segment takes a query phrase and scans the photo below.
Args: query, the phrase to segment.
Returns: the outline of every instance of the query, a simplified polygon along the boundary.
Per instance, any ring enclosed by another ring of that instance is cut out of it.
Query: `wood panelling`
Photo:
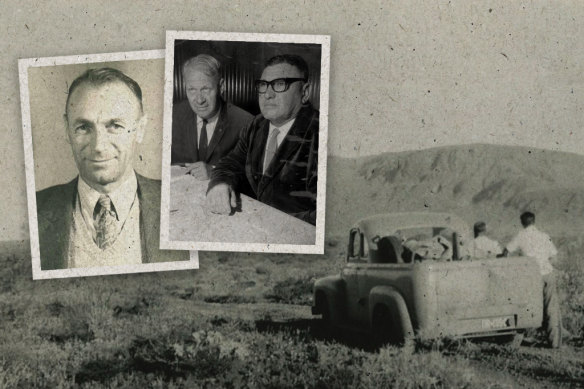
[[[254,89],[254,81],[260,77],[266,61],[273,56],[281,54],[294,54],[302,56],[309,66],[310,100],[315,107],[319,109],[320,84],[321,46],[316,44],[261,43],[255,42],[201,41],[184,41],[176,40],[175,45],[174,70],[174,102],[187,98],[181,70],[182,65],[187,59],[200,54],[209,54],[218,59],[222,64],[222,75],[225,81],[225,93],[223,98],[255,115],[260,112],[257,100],[257,95]]]

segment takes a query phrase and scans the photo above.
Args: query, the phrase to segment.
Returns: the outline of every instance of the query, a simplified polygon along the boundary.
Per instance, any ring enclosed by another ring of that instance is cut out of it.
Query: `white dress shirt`
[[[133,203],[137,197],[137,180],[134,173],[129,178],[124,181],[117,189],[108,195],[117,214],[117,221],[116,226],[118,234],[121,230],[127,218]],[[78,185],[78,191],[83,219],[87,228],[91,232],[91,236],[95,239],[97,234],[95,228],[93,215],[95,207],[101,194],[91,187],[79,176]]]
[[[93,214],[96,205],[101,194],[85,183],[81,177],[78,181],[78,195],[74,212],[67,258],[69,268],[80,268],[142,264],[142,253],[140,227],[140,208],[137,193],[137,181],[134,173],[115,190],[108,195],[117,215],[116,227],[118,236],[111,246],[101,250],[95,242],[96,236]]]
[[[211,118],[207,120],[206,130],[207,134],[207,139],[208,145],[212,138],[218,120],[220,109],[216,114],[216,115]],[[203,118],[196,116],[197,134],[197,145],[200,145],[200,140],[203,124]]]
[[[280,126],[276,126],[271,123],[270,122],[269,129],[268,139],[276,127],[279,131],[279,132],[277,136],[277,144],[278,148],[279,148],[282,142],[283,142],[289,131],[293,125],[295,120],[295,117],[284,124]],[[267,149],[267,145],[266,143],[266,148],[264,152],[264,155]]]
[[[535,258],[538,262],[541,274],[545,275],[550,273],[554,270],[549,259],[557,255],[557,250],[550,237],[545,233],[538,230],[534,225],[530,225],[519,232],[511,242],[507,246],[507,250],[511,253],[517,251],[526,256]]]
[[[480,258],[493,258],[504,251],[497,241],[491,239],[484,235],[482,235],[474,239],[474,252],[475,257]]]

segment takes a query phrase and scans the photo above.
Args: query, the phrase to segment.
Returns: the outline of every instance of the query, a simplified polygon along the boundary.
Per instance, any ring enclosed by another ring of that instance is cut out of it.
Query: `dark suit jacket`
[[[70,232],[77,195],[77,178],[68,183],[54,186],[37,192],[37,206],[38,228],[41,262],[41,270],[65,269],[67,265]],[[159,180],[151,180],[136,173],[138,184],[137,191],[140,209],[140,229],[143,263],[189,260],[189,251],[183,251],[159,250],[160,224],[161,184]]]
[[[269,121],[261,115],[256,116],[247,128],[243,131],[235,148],[217,164],[216,168],[212,171],[209,189],[222,181],[236,188],[242,180],[247,180],[253,190],[255,196],[259,201],[313,224],[316,220],[316,197],[318,154],[319,112],[308,105],[302,107],[286,137],[278,149],[265,175],[263,171],[263,160],[269,129]]]
[[[253,117],[250,113],[230,103],[222,102],[221,108],[216,126],[208,145],[206,163],[213,166],[225,155],[232,150],[237,142],[239,136],[239,132],[249,124]],[[172,127],[172,143],[171,164],[199,162],[196,120],[196,116],[189,104],[188,99],[174,104],[173,108]]]

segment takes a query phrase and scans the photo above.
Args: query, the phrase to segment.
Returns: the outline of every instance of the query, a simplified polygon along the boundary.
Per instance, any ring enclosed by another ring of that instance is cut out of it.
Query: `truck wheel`
[[[408,353],[413,353],[415,346],[414,337],[406,335],[406,331],[401,324],[400,318],[394,316],[387,307],[381,306],[376,308],[373,314],[373,321],[372,325],[373,337],[376,346],[384,347],[384,345],[391,344],[401,347],[403,352]]]
[[[316,305],[321,313],[322,318],[320,322],[320,330],[321,336],[326,338],[330,337],[334,337],[335,335],[334,327],[332,323],[329,305],[327,299],[323,294],[318,294],[316,300]]]
[[[524,333],[516,333],[514,334],[506,335],[495,339],[495,342],[506,345],[512,349],[516,349],[520,347],[523,341],[524,337]]]

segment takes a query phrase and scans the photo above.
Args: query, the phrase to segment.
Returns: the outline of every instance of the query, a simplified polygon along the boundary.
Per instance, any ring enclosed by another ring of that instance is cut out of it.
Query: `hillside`
[[[486,221],[495,236],[501,238],[506,237],[518,227],[518,215],[526,209],[536,213],[539,225],[551,234],[557,236],[569,236],[582,233],[584,226],[581,216],[584,212],[584,168],[584,157],[575,154],[521,147],[474,144],[395,153],[386,153],[375,156],[352,159],[330,157],[328,165],[327,202],[327,235],[343,235],[355,220],[375,213],[421,210],[454,212],[470,223],[480,219]]]

